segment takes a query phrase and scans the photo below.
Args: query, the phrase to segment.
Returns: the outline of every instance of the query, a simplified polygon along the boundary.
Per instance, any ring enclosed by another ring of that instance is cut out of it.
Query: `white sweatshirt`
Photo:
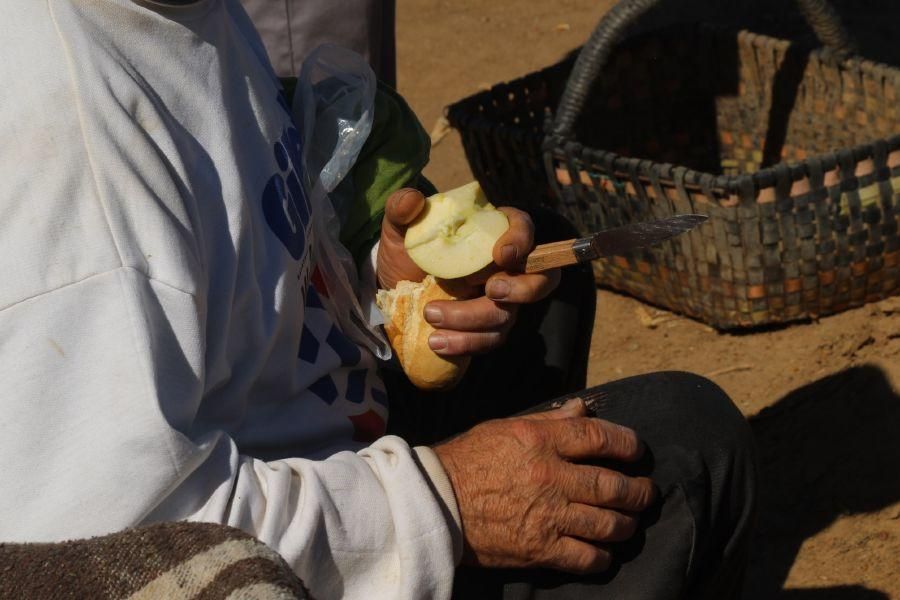
[[[313,262],[309,203],[298,178],[300,143],[259,40],[236,0],[200,0],[183,7],[167,7],[145,0],[5,0],[0,3],[0,295],[0,541],[50,541],[91,536],[153,521],[183,519],[228,523],[256,535],[286,558],[317,598],[416,598],[449,596],[455,560],[447,518],[410,448],[400,438],[382,437],[387,413],[385,392],[371,355],[344,337],[329,315],[328,291]]]

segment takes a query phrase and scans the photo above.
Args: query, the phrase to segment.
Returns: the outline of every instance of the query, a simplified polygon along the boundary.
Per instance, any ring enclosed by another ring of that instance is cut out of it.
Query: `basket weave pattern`
[[[709,214],[709,222],[692,232],[658,246],[594,263],[598,282],[723,328],[744,327],[826,315],[900,292],[900,210],[895,207],[900,189],[900,114],[900,72],[894,68],[856,59],[839,63],[826,52],[809,51],[785,41],[746,32],[736,34],[707,27],[675,27],[624,44],[613,55],[578,122],[579,139],[554,152],[550,170],[554,192],[535,180],[543,108],[553,108],[572,63],[567,61],[453,106],[448,115],[461,132],[470,162],[489,195],[498,202],[521,205],[550,204],[586,233],[631,222],[683,213]]]

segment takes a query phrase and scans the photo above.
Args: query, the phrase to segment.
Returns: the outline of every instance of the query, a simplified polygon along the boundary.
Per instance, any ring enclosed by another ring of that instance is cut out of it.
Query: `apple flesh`
[[[509,228],[508,218],[487,200],[477,181],[458,188],[426,198],[426,205],[422,212],[407,230],[404,243],[409,257],[426,273],[445,279],[453,279],[467,276],[484,268],[493,261],[493,248],[496,242]]]

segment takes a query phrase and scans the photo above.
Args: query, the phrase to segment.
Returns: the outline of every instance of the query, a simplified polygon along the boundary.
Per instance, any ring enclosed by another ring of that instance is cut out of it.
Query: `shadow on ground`
[[[786,590],[782,589],[802,543],[827,527],[840,516],[876,511],[900,500],[900,442],[900,399],[881,370],[873,366],[862,366],[848,369],[798,389],[750,419],[760,454],[760,510],[755,542],[747,578],[745,600],[767,600],[775,598],[794,600],[875,600],[888,598],[887,594],[860,586],[848,586]]]

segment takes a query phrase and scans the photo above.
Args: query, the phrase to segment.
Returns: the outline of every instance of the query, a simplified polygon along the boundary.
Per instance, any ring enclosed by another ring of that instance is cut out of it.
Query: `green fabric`
[[[382,82],[378,82],[372,130],[350,174],[354,190],[354,201],[345,214],[341,231],[341,241],[349,249],[357,263],[363,259],[379,238],[387,198],[395,191],[404,187],[413,187],[428,195],[435,193],[435,187],[420,173],[430,159],[430,138],[409,106],[397,92]],[[296,79],[281,79],[289,107],[296,85]]]
[[[355,202],[350,208],[341,232],[341,240],[350,251],[358,263],[378,240],[387,198],[395,191],[403,187],[415,187],[427,195],[434,193],[434,188],[420,173],[428,162],[430,153],[430,138],[411,109],[396,91],[379,82],[375,103],[373,128],[351,173],[355,190]]]

